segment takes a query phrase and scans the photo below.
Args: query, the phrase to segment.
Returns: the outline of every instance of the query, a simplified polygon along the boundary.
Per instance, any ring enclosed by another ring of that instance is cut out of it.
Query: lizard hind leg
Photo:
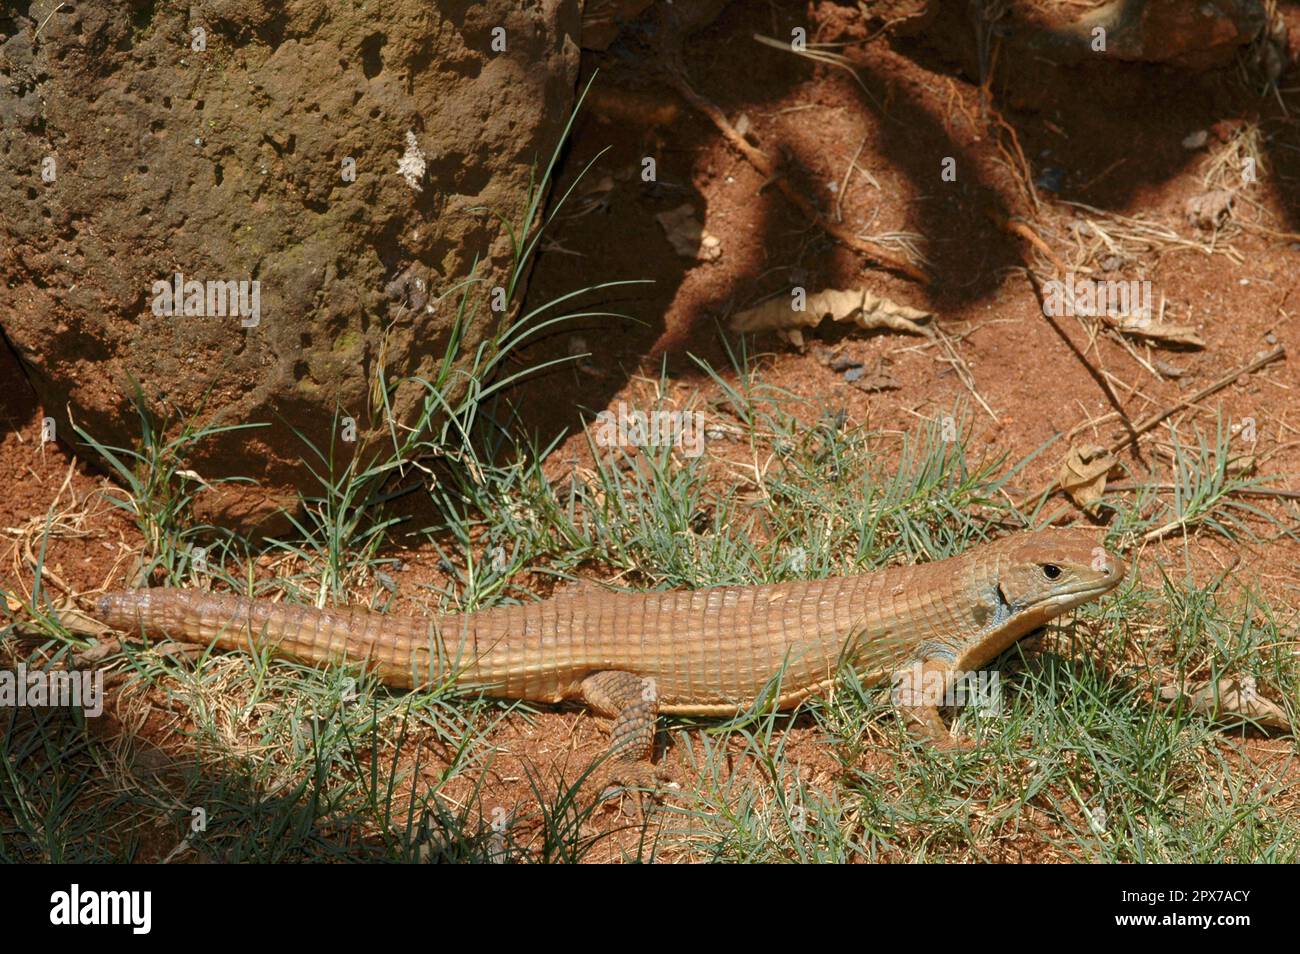
[[[625,671],[609,670],[594,673],[584,678],[581,684],[581,696],[585,704],[600,716],[613,719],[610,735],[610,743],[603,773],[603,787],[618,786],[639,789],[654,788],[656,780],[665,776],[651,764],[658,711],[658,699],[654,680]]]

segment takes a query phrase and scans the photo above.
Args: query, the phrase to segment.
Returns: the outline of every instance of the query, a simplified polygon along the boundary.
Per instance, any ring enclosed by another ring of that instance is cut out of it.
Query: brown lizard
[[[267,646],[276,654],[316,663],[356,663],[374,670],[385,684],[403,688],[455,683],[493,695],[549,703],[579,699],[601,716],[612,718],[610,779],[640,785],[655,778],[650,764],[657,714],[731,716],[770,695],[781,710],[832,687],[842,666],[851,665],[870,686],[910,669],[943,686],[987,664],[1019,639],[1073,608],[1113,589],[1125,575],[1125,562],[1100,547],[1095,531],[1050,530],[1019,534],[928,565],[892,567],[856,576],[775,584],[642,593],[593,592],[428,619],[392,616],[354,607],[318,609],[193,590],[159,588],[104,594],[96,602],[96,616],[113,628],[234,649]],[[950,735],[939,714],[940,698],[894,694],[913,732],[945,747],[966,747]]]

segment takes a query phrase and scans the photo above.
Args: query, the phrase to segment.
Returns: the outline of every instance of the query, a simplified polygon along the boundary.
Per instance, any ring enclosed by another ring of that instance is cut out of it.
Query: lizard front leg
[[[907,669],[895,673],[891,688],[891,696],[910,735],[943,751],[968,751],[978,747],[976,742],[954,736],[945,724],[940,713],[940,706],[953,683],[954,675],[951,661],[942,657],[931,657],[919,660]]]
[[[658,713],[658,699],[654,680],[623,671],[601,671],[585,677],[580,685],[583,702],[600,716],[613,719],[610,743],[604,768],[602,788],[615,785],[639,790],[644,789],[653,789],[657,780],[668,777],[662,770],[657,770],[651,761]]]

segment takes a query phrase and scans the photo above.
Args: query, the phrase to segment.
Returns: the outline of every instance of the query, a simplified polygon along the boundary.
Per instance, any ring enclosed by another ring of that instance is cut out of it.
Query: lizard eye
[[[1062,572],[1059,566],[1052,564],[1044,564],[1042,568],[1043,575],[1049,580],[1055,580],[1059,578]]]

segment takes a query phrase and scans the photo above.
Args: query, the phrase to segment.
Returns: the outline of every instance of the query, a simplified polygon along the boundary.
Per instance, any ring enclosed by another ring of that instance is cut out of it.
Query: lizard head
[[[1101,546],[1099,534],[1094,530],[1079,529],[1075,530],[1047,530],[1010,537],[998,557],[997,587],[1004,606],[1025,623],[1036,627],[1073,608],[1113,589],[1124,577],[1126,570],[1124,561]]]

